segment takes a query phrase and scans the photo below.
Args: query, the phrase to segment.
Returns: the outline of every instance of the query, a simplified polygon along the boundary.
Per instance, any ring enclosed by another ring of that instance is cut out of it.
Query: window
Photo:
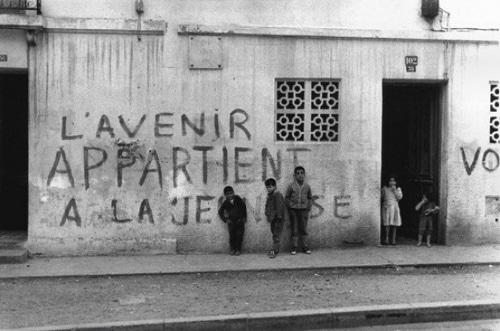
[[[30,10],[36,11],[38,15],[41,15],[41,0],[0,0],[0,13],[18,13],[25,14],[21,11]]]
[[[337,142],[339,139],[339,94],[340,82],[337,80],[276,79],[276,141],[282,141],[305,142]]]
[[[499,95],[499,86],[498,82],[494,83],[490,83],[490,143],[495,144],[500,144],[500,126]]]

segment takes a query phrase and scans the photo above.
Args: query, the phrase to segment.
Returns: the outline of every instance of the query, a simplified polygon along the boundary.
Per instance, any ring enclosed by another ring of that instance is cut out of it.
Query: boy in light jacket
[[[307,226],[309,215],[312,205],[312,194],[310,186],[304,181],[305,177],[305,169],[301,166],[297,166],[294,170],[294,175],[295,181],[288,186],[285,195],[286,204],[289,210],[292,233],[292,246],[291,254],[296,255],[299,242],[301,243],[303,252],[307,254],[311,254],[311,251],[307,244]]]

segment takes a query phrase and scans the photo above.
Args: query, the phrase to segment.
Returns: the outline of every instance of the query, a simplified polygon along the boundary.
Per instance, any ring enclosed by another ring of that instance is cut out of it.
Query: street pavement
[[[448,322],[415,323],[409,324],[399,324],[379,326],[362,327],[354,329],[357,331],[469,331],[473,330],[490,331],[495,331],[500,330],[500,319],[496,319],[494,320],[476,320],[470,321]],[[322,329],[320,330],[307,330],[309,331],[330,331],[334,329]],[[343,329],[336,329],[338,331],[344,331],[348,329],[341,328]]]
[[[322,269],[435,267],[469,265],[500,265],[500,245],[466,246],[450,246],[416,247],[412,245],[399,245],[395,247],[390,246],[368,247],[351,247],[315,250],[312,255],[300,254],[294,256],[284,251],[272,260],[263,253],[243,254],[239,256],[233,256],[226,254],[198,254],[105,256],[83,257],[35,257],[22,264],[10,264],[0,265],[0,279],[43,277],[99,276],[108,275],[145,275],[249,271]],[[194,318],[186,318],[142,321],[138,320],[128,322],[57,326],[24,330],[173,330],[201,330],[208,329],[227,330],[264,330],[287,329],[304,330],[306,325],[314,325],[318,327],[353,327],[357,326],[423,322],[441,320],[445,321],[479,319],[500,319],[500,300],[478,300],[474,301],[384,305],[278,312],[258,313],[224,316],[205,316]]]

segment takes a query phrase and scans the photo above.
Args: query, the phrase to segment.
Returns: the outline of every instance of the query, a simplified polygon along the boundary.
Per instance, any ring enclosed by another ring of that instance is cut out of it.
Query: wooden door
[[[399,236],[416,239],[418,234],[418,215],[414,208],[424,192],[433,192],[437,203],[439,203],[439,161],[440,157],[439,150],[440,143],[439,124],[439,107],[440,85],[413,84],[411,85],[384,85],[383,154],[382,160],[383,180],[391,173],[398,174],[400,185],[403,191],[404,198],[400,201],[400,205],[403,223],[399,231]],[[437,243],[437,219],[432,236],[433,241]]]
[[[23,73],[0,74],[0,230],[15,231],[26,231],[28,226],[28,75]]]

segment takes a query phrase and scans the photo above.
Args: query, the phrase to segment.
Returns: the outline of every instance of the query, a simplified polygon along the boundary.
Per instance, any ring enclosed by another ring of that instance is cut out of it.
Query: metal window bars
[[[0,0],[0,12],[21,11],[28,10],[32,10],[36,11],[38,15],[41,15],[41,0]]]

